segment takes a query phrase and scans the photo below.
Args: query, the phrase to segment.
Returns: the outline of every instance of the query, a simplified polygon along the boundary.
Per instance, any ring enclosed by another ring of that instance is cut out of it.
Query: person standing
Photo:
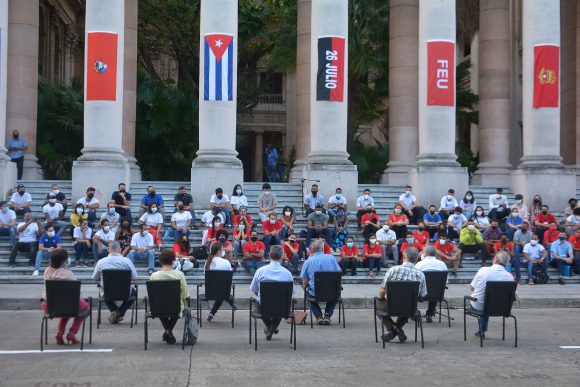
[[[20,138],[18,130],[13,130],[12,135],[12,139],[6,143],[6,147],[8,151],[8,154],[12,162],[16,163],[17,169],[17,176],[18,180],[21,180],[23,175],[23,169],[24,153],[27,149],[27,142],[25,138]]]

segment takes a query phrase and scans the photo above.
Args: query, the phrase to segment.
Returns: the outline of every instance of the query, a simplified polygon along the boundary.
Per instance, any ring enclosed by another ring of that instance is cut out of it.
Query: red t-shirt
[[[413,232],[413,236],[414,236],[416,242],[420,244],[421,246],[425,246],[426,244],[429,240],[430,236],[428,232],[426,231],[419,232],[418,230],[417,230]]]
[[[455,247],[453,243],[448,241],[443,245],[440,244],[439,240],[434,243],[434,247],[441,252],[450,257]],[[445,257],[441,259],[445,260]]]
[[[247,239],[249,239],[251,232],[251,227],[246,227],[248,228],[244,229],[244,234],[245,234]],[[235,236],[237,232],[238,234],[239,229],[237,228],[234,232],[234,236]]]
[[[289,248],[286,244],[287,243],[283,243],[282,245],[286,258],[291,259],[293,255],[293,254]],[[298,251],[299,247],[299,243],[298,242],[294,242],[292,245],[292,248]]]
[[[549,243],[550,244],[558,240],[559,236],[559,232],[558,230],[550,231],[552,230],[548,230],[544,232],[544,236],[543,240],[544,244],[545,245]]]
[[[179,243],[175,243],[173,246],[172,251],[176,254],[178,253],[183,256],[189,256],[189,251],[185,251],[181,249],[181,245]]]
[[[354,256],[358,257],[359,252],[358,251],[358,246],[354,245],[353,246],[352,248],[348,248],[348,247],[346,244],[342,246],[341,251],[342,252],[346,254],[348,256]]]
[[[369,244],[365,243],[363,247],[363,260],[364,262],[367,258],[367,255],[370,254],[381,254],[382,256],[382,249],[380,245],[377,244],[376,243],[372,249],[371,246]]]
[[[388,221],[391,223],[397,223],[401,222],[408,221],[407,215],[403,214],[398,215],[392,214],[390,216],[389,214]]]
[[[576,235],[572,235],[569,239],[569,241],[572,245],[573,249],[580,249],[580,236],[575,234]]]
[[[264,221],[262,225],[263,230],[266,231],[270,232],[275,231],[279,231],[281,230],[283,225],[281,224],[283,223],[278,220],[277,220],[273,223],[271,223],[269,219],[265,221]]]
[[[210,227],[208,230],[208,239],[212,239],[216,237],[216,235],[219,230],[223,230],[223,227],[221,226],[214,232],[214,227]]]
[[[380,221],[380,217],[376,214],[374,213],[368,214],[369,213],[365,214],[361,217],[361,224],[363,225],[366,223],[364,222],[371,221],[371,223],[373,219],[376,220],[377,225]]]
[[[254,254],[259,252],[259,250],[265,250],[265,246],[263,242],[261,241],[256,241],[256,243],[255,244],[250,241],[248,241],[248,242],[244,244],[243,249],[242,249],[244,253]],[[262,260],[261,258],[258,260]]]
[[[497,251],[501,250],[502,246],[501,242],[496,242],[493,246],[494,250]],[[514,247],[514,246],[511,242],[507,242],[506,244],[506,248],[511,251],[513,251]]]
[[[540,224],[547,223],[549,224],[554,223],[558,223],[556,218],[550,213],[544,216],[540,211],[536,216],[536,223],[542,223]]]
[[[323,249],[323,253],[326,254],[331,254],[331,250],[330,246],[326,243],[324,243]],[[314,253],[311,249],[310,254],[311,257]]]
[[[416,241],[414,241],[413,245],[411,245],[406,241],[402,243],[401,248],[401,253],[405,251],[407,248],[412,247],[416,248],[420,253],[424,247],[421,245]]]
[[[250,215],[246,215],[245,220],[246,218],[247,226],[250,227],[251,227],[252,223],[252,218]],[[238,225],[239,222],[242,216],[238,214],[234,218],[234,226]]]

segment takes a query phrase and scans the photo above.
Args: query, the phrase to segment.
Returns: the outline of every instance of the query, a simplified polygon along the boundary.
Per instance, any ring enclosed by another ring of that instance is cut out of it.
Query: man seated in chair
[[[379,298],[384,301],[386,297],[386,292],[387,282],[392,281],[419,281],[419,297],[424,297],[427,293],[426,283],[424,274],[414,266],[419,256],[419,251],[413,247],[409,247],[403,254],[403,264],[391,267],[387,272],[379,290]],[[402,328],[408,321],[409,317],[397,317],[396,323],[392,320],[392,316],[389,315],[381,319],[387,331],[388,332],[380,337],[387,342],[393,340],[397,335],[402,344],[408,339]]]
[[[137,272],[133,263],[129,258],[125,257],[121,254],[121,247],[119,241],[111,241],[109,245],[109,255],[99,260],[96,265],[92,278],[97,282],[101,282],[101,274],[103,270],[113,269],[116,270],[131,270],[131,279],[136,280],[137,276]],[[108,319],[110,324],[117,324],[122,321],[127,310],[131,308],[133,304],[134,300],[125,301],[119,306],[113,300],[106,300],[105,303],[111,313]],[[132,286],[130,296],[136,296],[136,290]]]
[[[415,268],[423,272],[430,271],[448,271],[447,265],[443,261],[436,259],[437,249],[432,245],[428,245],[423,252],[423,256],[422,260],[415,265]],[[426,313],[426,323],[432,323],[435,314],[437,303],[437,301],[429,301],[428,306]]]
[[[493,263],[491,267],[483,267],[478,270],[470,285],[470,288],[472,292],[471,297],[477,298],[477,301],[471,301],[471,307],[476,310],[483,311],[485,296],[486,285],[488,281],[514,281],[513,276],[506,270],[506,266],[510,263],[510,255],[504,251],[498,251],[493,258]],[[485,338],[485,332],[487,331],[489,316],[484,315],[480,317],[480,329],[475,334],[475,336]]]
[[[291,273],[281,265],[281,259],[284,253],[282,246],[278,245],[275,245],[270,247],[270,263],[257,269],[251,283],[250,289],[256,296],[256,302],[253,307],[256,314],[261,314],[260,301],[260,281],[270,281],[293,282],[293,278]],[[265,326],[264,331],[267,340],[271,340],[273,334],[278,334],[278,327],[282,319],[278,318],[274,319],[264,318],[262,320]]]

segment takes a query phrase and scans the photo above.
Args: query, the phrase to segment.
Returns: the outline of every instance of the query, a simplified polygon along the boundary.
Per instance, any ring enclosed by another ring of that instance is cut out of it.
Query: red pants
[[[159,233],[157,229],[155,229],[151,228],[150,230],[149,228],[149,233],[153,236],[154,242],[154,244],[158,246],[162,244],[161,240],[162,232]]]
[[[84,318],[82,317],[76,317],[73,322],[69,331],[72,335],[78,333]],[[57,329],[57,334],[64,334],[66,327],[69,318],[59,318]],[[79,311],[85,311],[89,309],[89,305],[87,301],[81,298],[79,304]],[[43,312],[47,311],[46,303],[42,303],[41,308]]]

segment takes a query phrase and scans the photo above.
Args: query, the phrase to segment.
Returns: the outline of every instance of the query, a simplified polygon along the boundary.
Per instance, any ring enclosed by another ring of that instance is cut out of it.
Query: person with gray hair
[[[96,265],[92,278],[99,283],[100,287],[101,275],[102,271],[110,269],[117,270],[131,270],[131,279],[134,280],[137,278],[137,272],[133,263],[129,258],[125,257],[121,254],[121,244],[117,241],[111,241],[108,247],[109,251],[109,255],[99,260]],[[124,301],[119,307],[116,302],[111,300],[105,300],[105,304],[111,313],[108,319],[109,323],[113,324],[117,324],[122,321],[127,310],[130,309],[134,301]],[[136,296],[136,289],[131,286],[131,296]]]
[[[478,301],[471,301],[471,307],[476,310],[482,311],[484,306],[486,285],[490,281],[514,281],[514,277],[506,270],[506,266],[510,263],[510,255],[504,251],[498,251],[493,258],[493,263],[491,267],[483,267],[478,270],[470,285],[470,288],[472,292],[471,297],[475,298]],[[487,331],[489,316],[485,315],[479,316],[480,320],[479,326],[482,328],[476,332],[474,336],[485,338],[485,332]]]
[[[387,272],[381,285],[379,292],[379,297],[382,301],[386,299],[386,290],[387,282],[394,281],[415,281],[419,282],[419,297],[423,297],[427,294],[427,290],[424,273],[414,266],[419,257],[419,251],[414,247],[408,247],[403,254],[403,264],[391,267]],[[389,315],[381,319],[387,331],[388,332],[380,337],[387,342],[393,340],[397,335],[402,344],[408,339],[404,332],[403,327],[408,321],[409,317],[397,317],[396,323],[392,320],[392,316]]]
[[[448,272],[447,264],[436,258],[437,249],[432,245],[427,245],[422,253],[423,255],[422,260],[415,265],[415,268],[423,272],[430,271],[441,271]],[[435,314],[437,303],[437,301],[429,301],[428,306],[426,313],[426,323],[432,323]]]
[[[315,297],[314,274],[319,271],[334,271],[343,272],[333,255],[324,254],[323,250],[324,246],[323,242],[319,240],[313,240],[310,247],[313,253],[313,254],[304,264],[300,276],[303,281],[303,286],[306,291],[308,296]],[[331,317],[337,302],[327,302],[325,307],[324,316],[322,315],[322,311],[319,304],[316,302],[310,302],[310,309],[313,315],[315,316],[317,325],[331,325]]]

